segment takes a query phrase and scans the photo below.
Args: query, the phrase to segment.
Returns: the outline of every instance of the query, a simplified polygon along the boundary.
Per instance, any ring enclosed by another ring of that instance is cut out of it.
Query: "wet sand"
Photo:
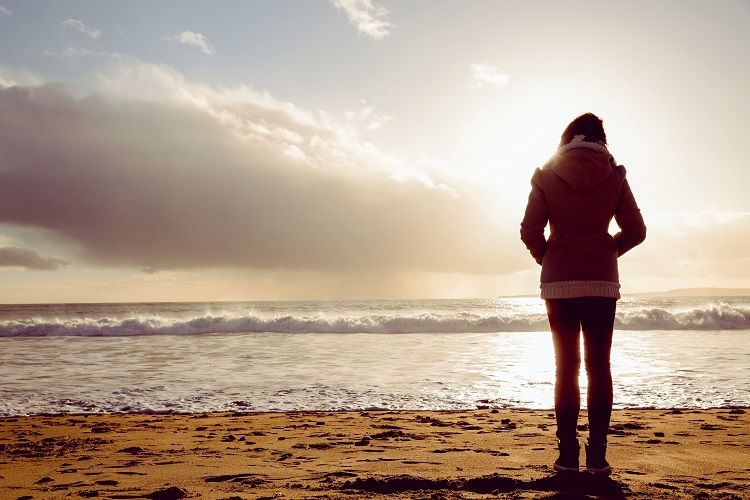
[[[487,410],[431,412],[423,411],[240,413],[172,415],[117,414],[38,416],[0,419],[0,499],[80,498],[151,499],[203,498],[218,499],[261,499],[282,498],[537,499],[633,498],[642,499],[750,499],[750,409],[682,410],[618,410],[613,413],[608,458],[614,469],[610,477],[593,476],[587,472],[557,474],[550,467],[556,456],[554,415],[549,411]]]

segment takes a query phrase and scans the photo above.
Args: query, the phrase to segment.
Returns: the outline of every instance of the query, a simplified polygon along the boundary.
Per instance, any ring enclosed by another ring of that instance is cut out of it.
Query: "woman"
[[[586,467],[590,472],[607,474],[612,470],[606,459],[606,444],[613,399],[610,357],[616,302],[620,297],[617,259],[645,239],[647,229],[627,181],[625,168],[616,164],[608,149],[602,119],[587,112],[573,120],[564,131],[557,151],[541,169],[536,169],[531,180],[532,187],[521,228],[521,238],[537,263],[541,265],[541,296],[545,301],[554,346],[556,363],[555,408],[559,456],[553,467],[559,471],[579,471],[579,444],[577,438],[577,422],[580,409],[580,392],[578,382],[581,358],[579,336],[583,332],[585,366],[588,379],[587,399],[589,435],[586,445]],[[607,231],[613,217],[621,231],[613,236]],[[549,237],[545,238],[544,230],[549,222]]]

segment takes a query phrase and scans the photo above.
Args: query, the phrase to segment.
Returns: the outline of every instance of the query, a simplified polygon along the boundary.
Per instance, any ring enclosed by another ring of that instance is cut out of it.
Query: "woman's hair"
[[[601,141],[606,146],[607,143],[606,134],[603,127],[603,121],[598,117],[591,113],[585,113],[574,119],[565,129],[561,136],[560,146],[570,143],[576,135],[583,135],[585,140],[589,142],[594,142]]]

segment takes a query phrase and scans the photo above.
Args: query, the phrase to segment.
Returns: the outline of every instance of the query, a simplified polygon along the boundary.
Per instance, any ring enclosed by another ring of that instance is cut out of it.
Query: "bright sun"
[[[564,127],[577,116],[585,112],[595,112],[604,118],[606,128],[608,123],[617,124],[619,137],[620,129],[628,125],[622,110],[604,93],[580,82],[556,80],[544,80],[516,86],[512,85],[490,99],[464,124],[463,133],[458,155],[466,165],[488,183],[497,194],[499,208],[522,211],[528,196],[530,178],[535,168],[541,167],[554,152]]]

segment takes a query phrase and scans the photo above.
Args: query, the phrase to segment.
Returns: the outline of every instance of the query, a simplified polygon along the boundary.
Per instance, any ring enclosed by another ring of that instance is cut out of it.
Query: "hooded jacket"
[[[625,167],[617,165],[604,144],[575,140],[558,149],[551,159],[540,169],[536,169],[531,180],[532,187],[521,228],[521,238],[533,257],[541,266],[541,298],[549,299],[597,296],[620,298],[618,267],[618,258],[646,238],[646,226],[627,181]],[[613,216],[621,231],[613,236],[609,232],[609,226]],[[545,237],[544,231],[549,222],[549,238]]]

